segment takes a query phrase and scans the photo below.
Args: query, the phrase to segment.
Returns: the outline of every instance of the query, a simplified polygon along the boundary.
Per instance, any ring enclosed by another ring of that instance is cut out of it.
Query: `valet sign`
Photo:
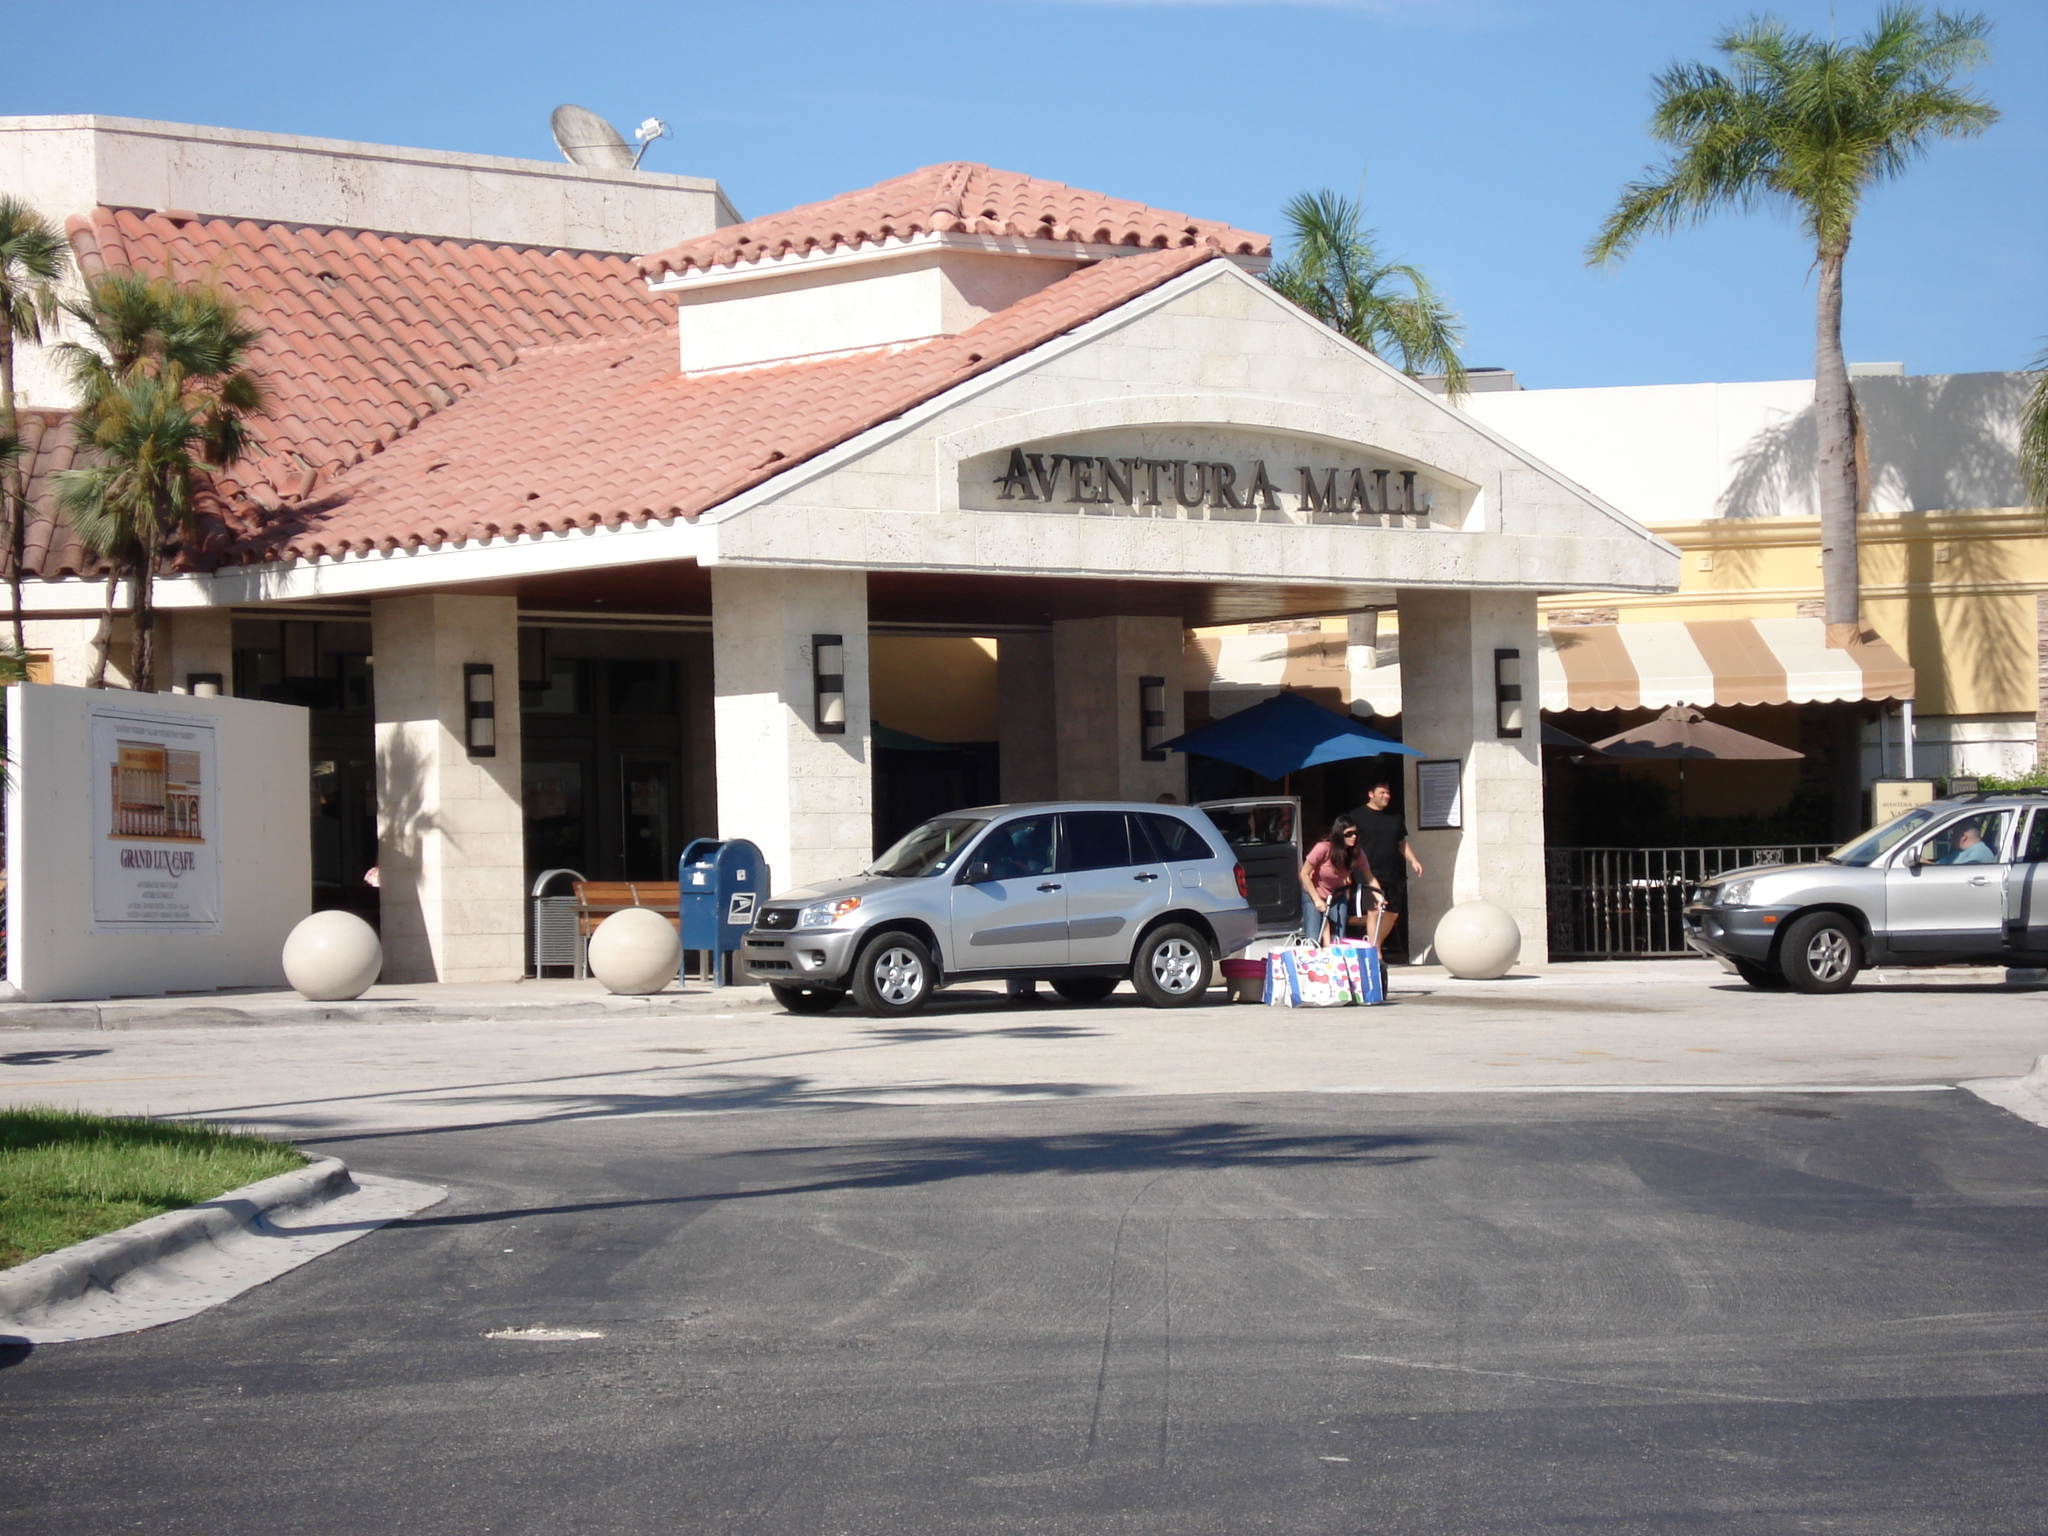
[[[211,722],[107,705],[90,710],[93,833],[92,905],[94,932],[220,932],[221,895],[215,725]]]

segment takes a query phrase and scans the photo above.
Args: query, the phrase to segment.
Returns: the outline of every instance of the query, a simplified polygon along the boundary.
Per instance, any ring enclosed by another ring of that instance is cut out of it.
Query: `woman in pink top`
[[[1344,934],[1344,912],[1349,903],[1349,888],[1355,885],[1379,892],[1379,884],[1358,846],[1358,826],[1349,816],[1338,816],[1327,838],[1311,847],[1299,875],[1303,896],[1303,923],[1304,943],[1320,943],[1326,923],[1334,921],[1337,937]]]

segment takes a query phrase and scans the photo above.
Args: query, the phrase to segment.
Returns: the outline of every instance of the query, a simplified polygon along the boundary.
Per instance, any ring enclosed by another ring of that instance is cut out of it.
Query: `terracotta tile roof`
[[[957,162],[931,166],[854,192],[714,231],[639,260],[639,271],[650,277],[815,251],[825,251],[930,233],[961,233],[1156,249],[1201,248],[1232,255],[1271,256],[1270,238],[1205,220],[973,163]]]
[[[694,516],[972,377],[1016,357],[1218,255],[1206,246],[1171,249],[1091,264],[954,337],[829,359],[684,377],[678,372],[674,336],[662,332],[535,349],[378,455],[334,480],[316,502],[274,520],[260,535],[244,539],[232,557],[255,561],[392,549]]]
[[[673,335],[674,305],[648,292],[628,259],[618,256],[201,217],[183,213],[102,208],[67,225],[82,270],[122,267],[212,279],[241,297],[264,334],[253,359],[274,396],[272,414],[256,423],[261,449],[202,499],[203,550],[182,552],[179,565],[204,564],[264,523],[268,510],[311,494],[317,484],[374,454],[517,359],[523,347],[617,336]],[[95,564],[50,522],[54,510],[45,471],[39,474],[31,544],[48,552],[32,569],[49,576],[91,571]]]

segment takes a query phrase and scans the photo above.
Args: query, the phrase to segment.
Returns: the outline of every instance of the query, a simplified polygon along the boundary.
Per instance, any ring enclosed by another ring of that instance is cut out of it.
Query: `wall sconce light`
[[[814,729],[817,735],[844,735],[846,731],[845,669],[843,636],[835,634],[813,634],[812,639],[812,654],[814,685]]]
[[[219,673],[192,673],[187,676],[187,693],[199,697],[217,697],[222,694],[223,684],[223,675]]]
[[[494,667],[490,664],[473,663],[464,665],[465,746],[470,757],[495,757],[495,684]]]
[[[1143,676],[1138,679],[1141,758],[1146,761],[1165,761],[1169,755],[1158,746],[1165,736],[1165,678],[1160,676]]]
[[[1517,739],[1524,735],[1524,714],[1521,652],[1516,649],[1495,649],[1494,656],[1496,715],[1496,736],[1503,739]]]

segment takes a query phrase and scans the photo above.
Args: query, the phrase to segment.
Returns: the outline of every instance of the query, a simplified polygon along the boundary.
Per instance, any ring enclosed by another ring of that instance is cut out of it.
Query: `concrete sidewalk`
[[[103,1031],[321,1024],[355,1024],[668,1017],[775,1007],[766,986],[714,987],[698,981],[649,996],[613,996],[596,979],[530,979],[495,983],[380,984],[349,1002],[310,1002],[289,989],[223,989],[204,993],[44,1003],[0,1002],[0,1031],[36,1029]]]
[[[35,1029],[102,1031],[324,1024],[443,1023],[645,1018],[651,1020],[780,1010],[764,985],[716,987],[697,980],[650,996],[611,996],[598,981],[549,978],[490,983],[379,984],[353,1002],[311,1003],[289,989],[224,989],[205,993],[44,1003],[0,1002],[0,1031]],[[1690,959],[1570,962],[1518,968],[1498,981],[1460,981],[1436,965],[1389,966],[1390,987],[1508,1003],[1518,996],[1550,995],[1561,989],[1661,986],[1688,982],[1708,985],[1730,979],[1711,961]],[[2027,988],[2034,974],[1960,968],[1867,971],[1859,985]],[[984,983],[949,989],[948,996],[1001,992],[1000,984]]]

